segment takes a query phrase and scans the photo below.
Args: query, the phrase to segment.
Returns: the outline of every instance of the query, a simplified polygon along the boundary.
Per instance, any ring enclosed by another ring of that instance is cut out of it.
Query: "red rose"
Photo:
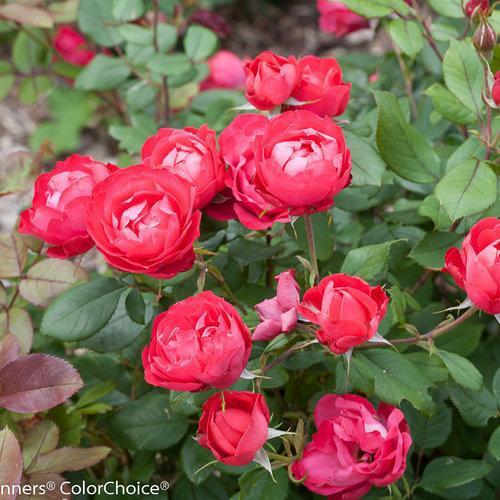
[[[250,463],[254,458],[258,450],[262,448],[268,437],[268,427],[270,419],[270,414],[265,399],[261,394],[249,392],[226,391],[213,395],[204,403],[198,429],[197,441],[201,446],[210,450],[217,460],[227,465],[238,466]]]
[[[243,114],[236,117],[233,121],[220,135],[219,142],[222,155],[228,166],[226,177],[226,184],[232,192],[232,196],[219,206],[213,204],[209,213],[217,218],[226,219],[231,217],[230,205],[233,211],[232,216],[237,218],[245,227],[254,230],[259,230],[271,227],[275,221],[285,223],[290,221],[288,209],[274,207],[264,198],[263,194],[255,184],[254,180],[256,172],[255,153],[255,141],[263,135],[268,125],[269,120],[264,116],[257,114]]]
[[[94,160],[88,156],[82,156],[75,154],[63,161],[57,162],[54,169],[50,172],[38,176],[35,183],[32,207],[22,212],[20,218],[19,231],[39,237],[51,246],[46,253],[51,257],[68,258],[88,251],[94,244],[86,229],[84,217],[85,209],[89,202],[93,187],[109,176],[117,167],[111,164],[105,164]]]
[[[245,72],[243,62],[239,56],[228,50],[220,50],[207,61],[209,68],[209,75],[207,79],[201,83],[201,89],[221,88],[238,89],[243,88],[245,84]]]
[[[367,399],[354,395],[339,395],[329,394],[322,397],[317,403],[314,414],[315,423],[318,430],[306,446],[301,459],[294,462],[291,469],[292,473],[297,480],[305,479],[303,483],[310,491],[336,499],[349,500],[361,498],[374,486],[379,487],[388,485],[399,479],[405,472],[407,454],[412,442],[407,423],[402,412],[398,409],[386,403],[380,403],[377,411]]]
[[[110,265],[124,271],[147,274],[159,278],[169,278],[192,267],[194,260],[193,243],[199,235],[199,228],[201,213],[193,209],[195,198],[195,188],[189,182],[165,169],[152,169],[139,164],[125,169],[118,170],[95,188],[87,210],[86,219],[87,227],[99,250]]]
[[[256,166],[255,185],[263,193],[263,197],[273,206],[291,211],[292,216],[327,210],[333,203],[333,197],[351,182],[351,157],[341,128],[328,118],[322,118],[308,111],[300,110],[286,112],[272,118],[262,136],[257,138],[254,145]]]
[[[373,287],[360,278],[340,274],[335,274],[324,278],[318,285],[306,291],[302,301],[298,307],[299,313],[308,320],[320,326],[316,334],[319,341],[336,354],[345,353],[355,346],[364,343],[373,337],[377,332],[378,325],[385,315],[389,299],[381,286]]]
[[[485,12],[489,9],[490,5],[489,4],[489,0],[469,0],[465,6],[465,13],[469,18],[473,16],[477,9],[477,11]]]
[[[159,386],[176,391],[192,391],[205,390],[211,387],[226,389],[238,380],[247,363],[251,352],[250,332],[233,306],[210,291],[205,291],[193,297],[188,298],[173,305],[166,311],[157,316],[153,324],[150,344],[144,348],[142,358],[146,381],[155,386]]]
[[[278,282],[276,297],[266,300],[254,306],[262,322],[256,327],[252,336],[252,340],[271,340],[283,332],[287,333],[291,331],[295,328],[297,321],[297,306],[300,300],[299,292],[300,288],[298,284],[295,280],[295,269],[290,269],[279,274],[275,278]]]
[[[78,66],[84,66],[88,64],[96,54],[96,52],[88,48],[88,43],[81,33],[80,33],[70,26],[60,26],[57,31],[53,41],[55,50],[60,54],[61,58],[68,62]]]
[[[265,51],[252,60],[245,64],[246,80],[246,97],[249,102],[257,108],[263,110],[270,110],[284,103],[292,95],[299,80],[299,70],[297,61],[295,57],[291,56],[287,58],[276,55],[269,51]]]
[[[445,257],[445,271],[451,274],[458,286],[465,290],[471,302],[478,308],[490,314],[500,315],[500,218],[490,217],[481,220],[472,227],[462,243],[462,249],[454,247],[447,251]]]
[[[321,0],[317,0],[317,7],[320,13],[320,19],[319,21],[320,29],[326,32],[335,34],[338,37],[342,37],[350,33],[363,29],[369,28],[369,24],[367,19],[353,12],[342,3],[337,1]]]
[[[225,168],[222,158],[217,150],[215,132],[204,125],[198,129],[188,127],[183,130],[164,128],[160,129],[157,133],[146,140],[142,148],[142,161],[144,165],[156,168],[165,168],[189,181],[196,187],[195,209],[201,208],[211,201],[215,194],[223,188]]]
[[[497,106],[500,106],[500,71],[496,71],[494,79],[494,83],[491,91],[492,93],[492,98],[494,102]]]
[[[322,116],[329,116],[331,117],[341,115],[345,110],[349,100],[351,84],[342,82],[342,71],[336,59],[332,58],[321,58],[311,55],[299,59],[300,77],[299,82],[292,96],[294,98],[301,102],[305,102],[312,101],[308,104],[303,104],[299,106],[288,106],[287,109],[301,109],[308,110]]]

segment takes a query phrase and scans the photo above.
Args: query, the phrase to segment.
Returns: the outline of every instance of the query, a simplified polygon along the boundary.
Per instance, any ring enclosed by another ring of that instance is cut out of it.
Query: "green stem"
[[[314,282],[317,284],[319,281],[319,270],[318,266],[316,250],[314,238],[314,232],[311,215],[308,214],[303,216],[304,220],[306,233],[309,249],[310,256],[310,260],[312,267],[314,275]]]

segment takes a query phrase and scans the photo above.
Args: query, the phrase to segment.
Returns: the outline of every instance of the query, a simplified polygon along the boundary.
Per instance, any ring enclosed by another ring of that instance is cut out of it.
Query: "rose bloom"
[[[222,389],[230,387],[239,378],[247,363],[251,352],[250,332],[233,306],[210,291],[205,291],[199,294],[176,303],[167,310],[156,317],[153,324],[150,344],[144,348],[142,358],[146,381],[152,385],[164,387],[176,391],[194,391],[205,390],[211,387]]]
[[[314,413],[315,424],[318,430],[312,437],[312,441],[307,444],[301,458],[293,463],[291,470],[294,477],[298,480],[305,478],[303,483],[306,488],[315,493],[334,499],[348,500],[362,498],[373,486],[382,487],[397,481],[405,472],[407,454],[412,442],[407,423],[402,412],[393,406],[385,403],[380,403],[377,411],[366,398],[351,394],[341,395],[327,394],[318,401]]]
[[[207,79],[202,82],[201,87],[203,89],[221,88],[238,89],[243,88],[245,84],[245,73],[243,61],[239,56],[232,52],[227,50],[220,50],[215,55],[208,59],[209,75]]]
[[[446,253],[444,270],[450,274],[458,286],[465,290],[470,301],[478,308],[490,314],[500,315],[500,218],[490,217],[481,220],[472,227],[462,243],[461,249],[454,247],[449,249]]]
[[[83,35],[70,26],[60,26],[57,31],[53,41],[54,49],[60,54],[61,58],[70,63],[79,66],[85,66],[91,61],[96,54],[96,52],[88,48],[88,43]]]
[[[301,102],[305,102],[312,101],[308,104],[303,104],[296,106],[289,106],[288,109],[303,109],[308,110],[322,116],[329,116],[331,117],[341,115],[345,110],[349,100],[351,84],[343,82],[342,77],[342,70],[335,58],[321,58],[311,55],[300,59],[299,62],[300,73],[301,77],[292,97]]]
[[[19,229],[21,233],[31,234],[45,241],[51,247],[46,251],[50,257],[67,258],[84,253],[93,247],[94,243],[87,231],[85,224],[84,215],[94,186],[106,178],[118,168],[114,165],[98,162],[87,156],[82,156],[75,154],[63,161],[57,162],[52,172],[42,174],[36,179],[32,207],[22,212],[20,218]]]
[[[291,97],[299,80],[299,69],[297,61],[295,57],[291,56],[287,58],[279,56],[269,51],[265,51],[252,60],[245,64],[246,82],[246,91],[245,95],[248,101],[257,108],[263,110],[270,110],[282,104]]]
[[[297,306],[300,300],[299,293],[300,289],[298,284],[295,280],[295,269],[290,269],[279,274],[275,278],[278,282],[276,297],[265,300],[255,306],[261,322],[255,329],[251,340],[271,340],[283,332],[286,333],[293,331],[297,323]]]
[[[492,98],[494,102],[497,106],[500,106],[500,71],[496,71],[494,79],[494,83],[491,91],[492,93]]]
[[[274,207],[290,210],[290,215],[301,215],[326,210],[333,205],[335,195],[350,184],[351,178],[351,156],[346,144],[342,129],[329,118],[322,118],[309,111],[300,110],[286,112],[272,118],[261,137],[256,138],[254,149],[256,167],[255,186],[263,193],[263,197]]]
[[[217,207],[213,206],[210,215],[223,220],[236,217],[246,227],[253,230],[259,230],[271,227],[274,222],[290,222],[289,209],[274,207],[265,199],[261,190],[256,186],[254,181],[256,173],[255,146],[257,139],[262,137],[269,123],[268,118],[258,114],[243,114],[236,117],[233,121],[221,134],[219,138],[220,149],[223,157],[228,166],[225,182],[231,192],[226,202]]]
[[[470,18],[476,11],[486,12],[489,8],[490,7],[489,0],[469,0],[465,6],[465,14]]]
[[[198,129],[188,127],[182,130],[167,128],[160,128],[157,133],[146,140],[142,148],[142,163],[153,168],[165,168],[192,183],[196,188],[196,198],[194,208],[201,208],[211,201],[215,194],[223,188],[224,184],[225,166],[221,156],[217,150],[215,132],[204,125]]]
[[[339,38],[356,31],[363,29],[369,28],[369,24],[367,19],[353,12],[342,3],[337,1],[321,0],[317,0],[317,7],[320,14],[320,18],[319,23],[320,29],[326,32],[335,34]]]
[[[299,313],[306,319],[320,326],[316,333],[318,340],[336,354],[344,353],[370,339],[376,334],[379,324],[385,315],[389,300],[385,292],[380,286],[372,287],[359,277],[348,276],[344,274],[336,274],[323,278],[319,284],[306,291],[302,301],[298,307]]]
[[[244,391],[225,391],[214,394],[204,403],[198,429],[197,441],[201,446],[210,450],[217,460],[227,465],[238,466],[250,463],[254,458],[258,450],[262,448],[268,437],[268,427],[270,419],[270,413],[263,395]]]
[[[196,191],[194,187],[183,178],[164,169],[154,169],[139,165],[117,171],[95,187],[87,210],[86,219],[87,227],[99,250],[110,265],[123,271],[142,273],[159,278],[169,278],[192,267],[195,258],[193,244],[199,235],[201,213],[193,209]]]

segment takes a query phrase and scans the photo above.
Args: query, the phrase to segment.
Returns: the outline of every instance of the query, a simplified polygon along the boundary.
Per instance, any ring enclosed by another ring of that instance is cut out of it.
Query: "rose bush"
[[[230,22],[194,2],[100,2],[81,0],[78,6],[43,1],[0,4],[0,36],[10,45],[12,63],[0,64],[0,98],[18,83],[13,97],[29,103],[43,96],[50,114],[32,134],[32,153],[15,153],[0,174],[0,201],[34,184],[33,202],[20,215],[18,227],[0,238],[0,478],[2,484],[80,483],[159,484],[168,480],[171,498],[307,499],[408,498],[495,498],[499,469],[499,321],[498,78],[500,56],[493,44],[499,22],[494,2],[318,1],[320,42],[335,48],[326,54],[264,52],[237,55],[220,48],[218,38],[230,37]],[[113,164],[74,153],[108,131],[112,139]],[[377,51],[353,49],[354,35],[337,51],[337,39],[362,28],[371,30]],[[265,14],[270,16],[285,3],[275,2]]]

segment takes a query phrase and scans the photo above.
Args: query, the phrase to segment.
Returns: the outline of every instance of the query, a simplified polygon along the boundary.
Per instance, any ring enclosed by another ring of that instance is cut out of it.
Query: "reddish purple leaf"
[[[16,337],[11,334],[6,334],[0,342],[0,370],[6,365],[12,361],[19,357],[20,348],[19,343]]]
[[[34,413],[46,410],[60,404],[70,397],[82,387],[82,381],[76,370],[64,360],[44,354],[32,354],[15,360],[9,363],[0,370],[0,407],[16,412],[25,413]]]
[[[22,459],[20,447],[15,436],[7,427],[0,432],[0,484],[9,485],[13,486],[19,484],[22,472]],[[5,491],[4,494],[1,496],[2,500],[11,500],[15,498],[15,494],[8,495]]]

